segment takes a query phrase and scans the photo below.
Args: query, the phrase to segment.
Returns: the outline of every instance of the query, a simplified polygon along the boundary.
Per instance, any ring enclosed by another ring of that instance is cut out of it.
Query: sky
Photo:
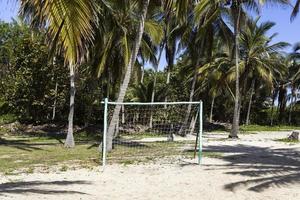
[[[266,6],[261,10],[261,17],[260,21],[262,22],[267,21],[271,21],[276,23],[276,24],[269,34],[278,33],[278,37],[274,38],[274,42],[284,41],[289,43],[293,45],[294,44],[300,41],[300,12],[298,17],[292,22],[290,20],[290,15],[292,11],[292,7]],[[17,16],[18,10],[18,5],[17,0],[0,0],[0,20],[8,22]],[[166,65],[166,59],[162,59],[158,68],[163,69]],[[292,49],[292,46],[288,48],[285,50],[289,53]],[[162,58],[164,58],[165,58],[165,53],[163,52]],[[296,0],[292,0],[294,6]]]

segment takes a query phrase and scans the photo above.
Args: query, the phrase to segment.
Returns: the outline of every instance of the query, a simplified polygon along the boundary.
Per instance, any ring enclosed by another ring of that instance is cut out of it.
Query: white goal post
[[[202,101],[198,102],[115,102],[109,102],[107,98],[101,103],[104,105],[103,118],[102,151],[102,165],[103,168],[110,159],[127,163],[144,160],[150,160],[167,157],[175,159],[181,158],[192,157],[193,152],[193,159],[197,156],[197,162],[200,166],[202,158],[202,147],[203,141],[202,137],[203,131],[203,105]],[[119,106],[120,112],[115,126],[113,136],[109,137],[108,129],[112,122],[112,112]],[[109,138],[114,138],[110,142],[114,145],[112,149],[107,148]]]

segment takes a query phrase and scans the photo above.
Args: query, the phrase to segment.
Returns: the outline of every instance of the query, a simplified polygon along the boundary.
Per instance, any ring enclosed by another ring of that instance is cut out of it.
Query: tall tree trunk
[[[67,137],[65,143],[65,147],[69,148],[73,148],[75,145],[75,143],[73,133],[73,122],[74,112],[75,94],[76,90],[75,85],[75,64],[74,66],[71,62],[69,65],[70,75],[70,104],[68,122],[68,130]]]
[[[143,64],[142,67],[141,76],[140,83],[143,84],[144,80],[144,75],[145,71],[144,66]]]
[[[291,125],[292,117],[293,103],[293,96],[292,98],[289,111],[288,124]]]
[[[154,67],[154,79],[152,91],[151,98],[151,103],[153,103],[155,99],[155,95],[157,80],[157,73],[159,65],[161,59],[162,53],[164,46],[163,44],[160,49],[159,56],[157,62]],[[149,127],[152,128],[153,122],[153,113],[151,108],[150,118]]]
[[[290,126],[291,124],[292,119],[292,115],[294,104],[295,102],[296,104],[297,99],[296,99],[297,97],[296,88],[292,86],[292,90],[290,91],[292,91],[291,96],[292,94],[290,108],[289,113],[289,117],[288,122]]]
[[[167,74],[167,78],[166,83],[167,85],[171,83],[170,82],[171,71],[168,67]]]
[[[198,120],[199,110],[198,108],[196,115],[192,118],[192,120],[190,126],[190,134],[191,136],[194,132],[197,120]]]
[[[141,41],[144,31],[145,17],[146,19],[148,7],[150,0],[144,0],[140,16],[139,17],[139,24],[137,33],[129,62],[127,68],[123,82],[120,88],[119,96],[118,97],[117,102],[123,102],[130,81],[132,70],[132,68],[135,63],[140,45]],[[107,135],[107,151],[111,151],[113,147],[113,139],[115,134],[115,130],[117,126],[118,121],[121,107],[121,105],[116,105],[116,106],[113,113],[111,121],[108,128]]]
[[[123,104],[121,108],[122,110],[122,119],[121,123],[124,124],[125,124],[125,107]]]
[[[111,73],[109,68],[108,67],[107,73],[108,77],[107,78],[106,93],[106,98],[110,99],[110,91],[111,83],[110,85],[111,81]]]
[[[287,98],[287,89],[285,84],[282,84],[279,89],[278,101],[279,105],[278,107],[279,117],[279,123],[284,123],[284,118],[286,110]]]
[[[252,105],[252,100],[254,93],[255,79],[253,79],[251,85],[250,95],[248,108],[247,111],[246,121],[246,125],[249,125],[250,118],[250,114]]]
[[[179,135],[185,136],[186,135],[185,130],[187,126],[188,121],[191,113],[192,107],[191,103],[190,105],[189,103],[188,106],[187,110],[183,124],[180,129],[179,131]],[[189,100],[189,102],[192,102],[193,100],[194,95],[195,91],[196,84],[197,80],[197,67],[195,66],[193,78],[192,83],[190,95]]]
[[[271,113],[270,126],[274,126],[273,125],[274,112],[275,100],[277,92],[276,91],[276,87],[273,91],[272,96],[272,104]]]
[[[236,78],[235,87],[235,95],[234,114],[232,124],[232,128],[230,133],[229,138],[238,138],[239,128],[239,104],[240,98],[239,79],[239,25],[240,21],[241,9],[240,5],[237,4],[238,14],[237,19],[234,26],[235,44],[235,68],[236,72],[235,74]]]
[[[170,83],[170,79],[171,71],[169,67],[168,66],[167,72],[167,76],[166,85],[168,86]],[[168,95],[166,95],[165,98],[165,102],[168,102]],[[164,105],[165,110],[167,107],[167,105]]]
[[[154,78],[153,87],[151,97],[151,103],[153,103],[155,98],[155,91],[157,79],[156,72],[155,70]],[[151,108],[150,113],[149,128],[152,128],[153,126],[153,113]]]
[[[56,112],[57,96],[58,84],[56,81],[54,94],[55,96],[54,97],[54,101],[52,111],[52,121],[54,121],[55,120]]]
[[[213,98],[211,104],[210,113],[209,122],[212,123],[213,119],[213,112],[215,99],[215,95],[213,95]]]

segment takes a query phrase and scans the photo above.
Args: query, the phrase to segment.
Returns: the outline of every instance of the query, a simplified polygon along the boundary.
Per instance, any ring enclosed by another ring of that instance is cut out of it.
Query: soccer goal
[[[202,153],[203,111],[203,102],[159,102],[148,103],[136,102],[125,102],[121,103],[115,102],[110,102],[105,98],[104,106],[102,147],[102,165],[105,166],[107,162],[128,164],[151,161],[162,163],[188,162],[201,164]]]

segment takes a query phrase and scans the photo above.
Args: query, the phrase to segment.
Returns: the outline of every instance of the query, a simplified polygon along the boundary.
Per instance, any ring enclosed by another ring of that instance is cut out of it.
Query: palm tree
[[[75,74],[76,68],[82,61],[84,56],[87,51],[89,45],[92,41],[93,37],[93,24],[95,20],[96,6],[94,1],[84,0],[78,0],[70,1],[66,0],[56,1],[44,1],[42,5],[39,0],[22,0],[20,10],[21,15],[30,20],[33,26],[44,27],[48,29],[49,42],[53,50],[54,49],[61,48],[69,68],[70,72],[70,108],[68,120],[68,132],[64,147],[75,147],[73,132],[74,104],[76,87],[75,89]]]
[[[230,30],[219,14],[217,13],[221,12],[218,8],[219,4],[213,4],[213,6],[205,8],[202,1],[195,3],[193,10],[194,15],[185,28],[186,29],[182,36],[180,45],[186,49],[185,53],[189,56],[193,72],[190,78],[191,83],[190,90],[189,101],[192,102],[194,98],[196,87],[198,74],[198,70],[211,60],[213,50],[214,40],[216,35],[220,36],[226,44],[232,43],[231,40],[232,34]],[[179,133],[183,135],[183,128],[187,126],[186,122],[187,123],[190,116],[191,109],[191,105],[189,105],[186,114],[185,119]]]
[[[176,43],[178,36],[178,32],[175,30],[179,30],[178,24],[176,21],[176,15],[172,9],[168,9],[167,6],[164,6],[164,21],[165,25],[164,32],[164,39],[163,39],[166,57],[167,65],[166,69],[167,71],[166,85],[170,84],[170,80],[171,72],[173,68],[175,59],[176,51]],[[166,99],[168,98],[166,95],[165,102],[169,101]]]
[[[244,84],[240,92],[244,98],[247,96],[248,91],[250,92],[249,97],[249,102],[246,117],[246,124],[249,124],[250,113],[253,95],[254,95],[255,83],[259,80],[260,84],[265,84],[268,88],[272,88],[274,79],[275,81],[276,74],[280,75],[285,72],[285,63],[282,62],[284,59],[280,52],[282,50],[290,44],[282,42],[271,44],[272,40],[277,34],[272,35],[271,37],[267,37],[267,33],[275,24],[271,22],[265,22],[258,25],[259,18],[255,19],[257,20],[248,19],[246,24],[244,28],[241,32],[241,42],[242,59],[240,63],[240,67],[241,81]],[[247,88],[248,82],[251,82],[250,89]],[[239,100],[242,102],[242,99]]]
[[[297,100],[298,90],[300,83],[300,63],[299,65],[300,55],[299,51],[300,49],[300,43],[296,43],[293,48],[293,52],[290,54],[288,58],[289,62],[289,76],[288,78],[291,84],[290,83],[291,88],[291,92],[289,96],[288,94],[288,100],[290,101],[289,120],[288,118],[289,124],[291,124],[292,118],[292,114],[295,104],[296,106]]]
[[[102,10],[106,10],[107,14],[103,23],[96,31],[95,45],[91,55],[94,59],[95,74],[102,79],[106,86],[107,91],[105,96],[112,100],[116,99],[117,91],[125,73],[127,64],[128,64],[131,50],[130,49],[136,34],[135,30],[137,25],[136,21],[134,19],[137,6],[136,4],[125,1],[111,1],[106,4],[102,5]],[[136,61],[132,67],[134,81],[143,82],[144,71],[143,67],[146,62],[156,63],[156,44],[160,42],[162,28],[152,15],[152,13],[148,13],[148,17],[145,21],[145,29],[142,38]]]
[[[214,47],[212,56],[209,62],[202,67],[198,71],[198,77],[199,75],[198,81],[201,82],[201,89],[208,92],[211,100],[211,104],[209,118],[209,122],[212,123],[213,119],[213,113],[215,100],[219,95],[227,93],[234,99],[234,95],[233,95],[230,87],[229,86],[229,81],[230,69],[234,66],[231,60],[231,52],[226,44],[221,42],[217,41],[217,43]]]
[[[286,4],[290,2],[287,0],[272,0],[268,1],[250,0],[243,1],[241,0],[216,0],[213,1],[205,0],[199,2],[198,13],[202,13],[210,9],[215,9],[216,16],[221,14],[221,11],[225,8],[230,9],[231,16],[233,21],[234,38],[234,50],[235,54],[234,58],[235,62],[235,95],[234,112],[232,124],[232,129],[229,136],[231,138],[238,138],[240,115],[240,91],[239,62],[240,50],[239,43],[239,39],[240,31],[242,27],[242,22],[246,17],[246,13],[243,8],[246,8],[257,12],[259,11],[259,7],[266,3],[275,3]]]
[[[131,55],[130,58],[122,84],[120,88],[119,95],[117,99],[117,102],[123,102],[130,79],[131,78],[132,68],[135,63],[137,57],[141,42],[144,31],[145,21],[147,14],[149,4],[150,0],[144,0],[139,11],[138,18],[138,23],[139,23],[134,43],[131,51]],[[121,105],[117,105],[114,110],[111,121],[108,128],[107,137],[107,149],[108,151],[112,150],[113,146],[113,139],[116,127],[118,122],[119,114],[121,109]]]
[[[139,83],[131,88],[129,92],[131,97],[129,100],[133,102],[151,102],[153,97],[152,95],[154,84],[154,76],[163,75],[161,74],[156,74],[156,72],[152,72],[152,71],[148,74],[147,72],[146,74],[147,80],[143,83]],[[169,91],[167,86],[160,86],[160,87],[156,89],[156,93],[154,101],[158,101],[159,102],[163,101],[168,92]]]

